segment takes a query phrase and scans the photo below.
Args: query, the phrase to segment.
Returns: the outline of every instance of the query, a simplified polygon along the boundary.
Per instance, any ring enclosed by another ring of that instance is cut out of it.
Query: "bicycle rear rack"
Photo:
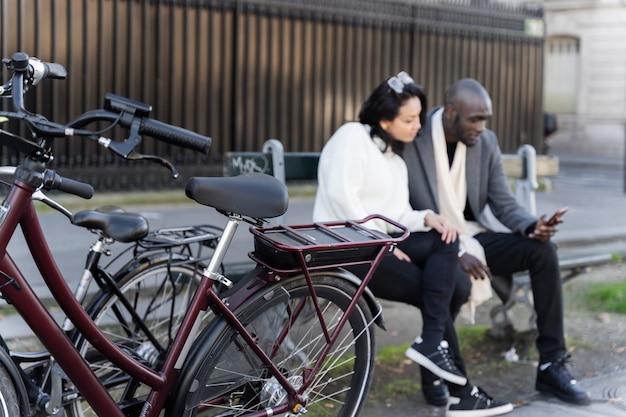
[[[165,228],[150,232],[147,236],[137,243],[141,247],[147,250],[160,249],[171,247],[175,247],[197,243],[214,248],[221,235],[223,230],[218,227],[210,225],[197,225],[195,226],[169,228]]]
[[[390,251],[397,242],[404,240],[408,234],[406,228],[380,215],[372,215],[362,220],[354,221],[327,222],[293,226],[283,225],[265,228],[250,227],[251,232],[254,236],[254,251],[247,254],[251,259],[275,272],[284,273],[297,272],[304,268],[311,270],[371,263],[386,246]],[[380,219],[397,227],[405,232],[398,237],[392,237],[381,232],[364,227],[363,224],[374,219]]]

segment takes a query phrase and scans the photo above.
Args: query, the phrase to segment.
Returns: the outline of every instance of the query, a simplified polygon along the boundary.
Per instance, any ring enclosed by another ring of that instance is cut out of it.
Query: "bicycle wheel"
[[[11,417],[20,416],[21,414],[17,391],[8,371],[4,368],[6,367],[0,363],[0,417]]]
[[[96,324],[103,330],[105,335],[132,356],[154,369],[159,366],[175,336],[201,278],[201,271],[191,264],[169,265],[165,259],[144,269],[136,269],[123,276],[117,281],[122,297],[109,290],[97,295],[87,309]],[[82,355],[90,364],[94,372],[109,390],[114,399],[120,403],[139,405],[135,399],[147,395],[149,389],[129,376],[106,359],[84,339],[78,342],[78,348]],[[85,401],[79,397],[66,407],[69,416],[80,417],[94,415]],[[131,315],[131,311],[135,313],[138,320]]]
[[[222,321],[218,325],[212,326],[189,355],[188,365],[183,368],[176,392],[166,413],[169,416],[201,416],[228,417],[243,416],[287,403],[286,392],[245,342],[235,329]],[[304,379],[309,377],[318,360],[319,353],[327,346],[323,326],[317,315],[306,281],[301,277],[269,288],[239,309],[237,316],[280,371],[296,389],[302,388]],[[308,416],[330,416],[353,417],[358,415],[369,390],[375,358],[374,335],[371,311],[362,298],[354,309],[309,386],[302,393]],[[313,273],[312,281],[326,328],[330,332],[334,331],[355,293],[355,285],[329,273]],[[283,416],[300,415],[287,413]]]

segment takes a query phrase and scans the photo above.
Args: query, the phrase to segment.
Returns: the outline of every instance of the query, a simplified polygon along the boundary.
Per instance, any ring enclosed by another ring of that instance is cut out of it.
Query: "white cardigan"
[[[355,220],[361,219],[371,214],[381,214],[407,227],[412,232],[431,230],[424,226],[424,216],[432,210],[417,211],[412,209],[409,202],[407,167],[403,159],[389,149],[384,154],[380,149],[385,147],[383,141],[377,138],[372,140],[369,133],[369,127],[352,121],[343,125],[334,133],[322,150],[318,168],[318,186],[313,213],[313,222],[328,221]],[[383,221],[372,221],[365,226],[387,233],[399,232],[396,228]]]

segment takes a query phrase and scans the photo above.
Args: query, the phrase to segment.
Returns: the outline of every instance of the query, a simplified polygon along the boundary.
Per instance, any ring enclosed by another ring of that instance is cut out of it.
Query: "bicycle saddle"
[[[200,204],[213,207],[220,211],[256,218],[271,218],[280,216],[286,212],[288,204],[288,194],[286,186],[281,182],[270,175],[257,173],[250,173],[232,177],[193,177],[187,183],[185,191],[187,196]]]
[[[145,237],[149,231],[148,221],[141,215],[134,213],[128,213],[116,206],[104,206],[93,210],[86,210],[75,213],[72,217],[72,224],[78,226],[100,231],[106,236],[120,242],[131,242],[139,240]]]

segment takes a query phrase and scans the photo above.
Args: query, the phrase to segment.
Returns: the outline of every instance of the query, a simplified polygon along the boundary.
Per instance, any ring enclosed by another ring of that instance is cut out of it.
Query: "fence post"
[[[532,215],[536,215],[536,208],[535,191],[538,187],[536,160],[536,151],[534,147],[528,144],[522,146],[518,149],[517,154],[522,157],[523,163],[524,175],[524,179],[517,179],[515,187],[517,201],[524,205]]]
[[[281,142],[277,139],[268,139],[264,144],[262,150],[263,153],[272,153],[272,160],[273,176],[284,184],[286,185],[285,167],[284,152],[284,148]],[[282,216],[275,218],[276,225],[282,225],[284,222],[284,216],[280,215]]]
[[[263,153],[272,153],[273,176],[279,180],[284,184],[286,184],[285,171],[284,148],[281,142],[277,139],[268,139],[264,144],[262,150]]]

